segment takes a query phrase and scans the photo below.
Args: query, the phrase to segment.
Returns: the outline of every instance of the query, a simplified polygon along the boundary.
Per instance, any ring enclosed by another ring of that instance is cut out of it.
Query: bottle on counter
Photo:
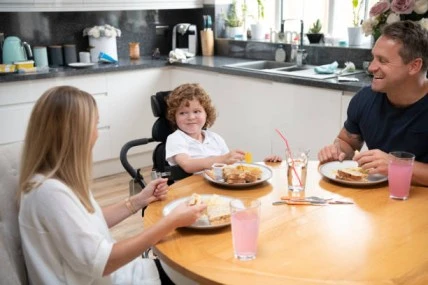
[[[286,58],[286,52],[283,45],[279,45],[275,52],[275,61],[280,62],[284,62]]]
[[[291,45],[291,51],[290,58],[290,62],[295,62],[297,59],[297,52],[299,48],[299,45],[298,40],[294,39]]]

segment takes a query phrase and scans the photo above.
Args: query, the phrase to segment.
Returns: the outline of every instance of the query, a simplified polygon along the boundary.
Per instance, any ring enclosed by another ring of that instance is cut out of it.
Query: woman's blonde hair
[[[177,128],[176,120],[175,116],[177,111],[184,102],[189,107],[189,101],[195,100],[199,101],[199,102],[204,109],[207,115],[205,125],[202,127],[205,129],[211,127],[214,123],[216,119],[216,110],[212,102],[210,97],[206,91],[198,84],[194,83],[193,84],[187,83],[188,84],[183,84],[174,89],[171,93],[167,98],[167,119],[170,121],[174,128]]]
[[[34,174],[42,174],[47,178],[55,178],[60,180],[72,189],[86,209],[92,213],[94,209],[90,201],[89,189],[92,173],[92,137],[93,129],[98,119],[98,113],[96,103],[93,97],[88,93],[71,86],[59,86],[47,90],[37,101],[32,111],[27,130],[22,157],[18,196],[31,191],[39,185],[31,182]]]

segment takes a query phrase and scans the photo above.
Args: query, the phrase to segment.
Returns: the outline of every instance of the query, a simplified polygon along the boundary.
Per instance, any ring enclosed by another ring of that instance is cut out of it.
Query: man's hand
[[[319,151],[318,156],[318,160],[319,160],[321,164],[326,162],[333,161],[338,161],[336,160],[343,161],[345,158],[345,153],[341,150],[340,145],[340,140],[336,139],[333,144],[326,146]]]
[[[377,174],[388,175],[388,169],[389,155],[386,153],[378,149],[369,150],[355,154],[353,160],[357,162],[359,166],[368,171],[369,174]]]

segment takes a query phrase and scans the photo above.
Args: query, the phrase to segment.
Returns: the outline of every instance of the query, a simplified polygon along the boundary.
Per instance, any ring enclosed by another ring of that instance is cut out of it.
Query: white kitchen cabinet
[[[212,129],[222,135],[231,149],[238,148],[252,152],[255,160],[261,160],[268,154],[278,154],[284,157],[285,150],[284,143],[275,131],[277,127],[287,138],[291,146],[311,148],[310,158],[315,159],[320,148],[330,143],[340,130],[342,95],[342,91],[273,82],[264,80],[179,68],[175,68],[171,75],[171,82],[174,87],[187,82],[199,83],[210,95],[218,111],[218,117]]]
[[[346,121],[347,115],[347,110],[350,102],[352,98],[355,94],[355,92],[350,92],[344,91],[342,96],[341,113],[341,126],[343,127],[344,122]]]
[[[33,106],[39,97],[49,88],[60,85],[71,85],[86,91],[93,95],[100,107],[100,139],[94,149],[94,160],[98,161],[111,158],[112,154],[109,146],[110,136],[110,124],[108,116],[108,94],[106,88],[105,76],[100,75],[90,75],[92,76],[48,79],[26,81],[18,83],[4,83],[0,85],[0,128],[2,135],[0,139],[0,144],[7,144],[22,141],[24,140],[26,130]]]
[[[202,8],[203,4],[203,0],[180,0],[176,1],[158,0],[0,0],[0,10],[4,12],[30,12],[39,11],[43,12],[56,11],[99,11],[122,10],[139,10],[162,9],[185,9]]]
[[[99,130],[99,137],[93,151],[95,165],[94,170],[94,176],[98,177],[124,171],[119,160],[120,149],[128,141],[144,137],[151,137],[151,129],[155,119],[151,111],[150,96],[159,90],[166,90],[170,89],[169,71],[164,69],[148,69],[146,70],[67,77],[6,83],[0,84],[0,133],[0,144],[7,144],[24,140],[27,125],[33,107],[38,98],[50,87],[61,85],[71,85],[86,91],[94,96],[97,102],[100,118],[98,126]],[[151,154],[155,143],[138,149],[129,152],[135,156],[130,157],[131,164],[135,163],[140,166],[146,166],[151,164]]]

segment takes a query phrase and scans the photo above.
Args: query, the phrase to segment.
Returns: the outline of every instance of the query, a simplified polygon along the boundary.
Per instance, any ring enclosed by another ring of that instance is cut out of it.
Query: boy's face
[[[202,129],[206,122],[207,115],[203,107],[198,100],[194,99],[192,100],[183,102],[181,106],[178,109],[175,115],[176,123],[178,128],[190,136],[197,139],[201,133]]]

